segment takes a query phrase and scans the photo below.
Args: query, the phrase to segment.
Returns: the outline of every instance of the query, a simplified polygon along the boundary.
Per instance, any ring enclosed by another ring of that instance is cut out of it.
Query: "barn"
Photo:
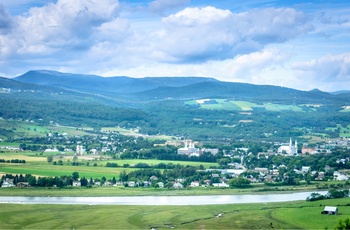
[[[324,210],[320,213],[322,214],[335,215],[339,214],[338,213],[338,209],[337,207],[329,206],[325,206]]]

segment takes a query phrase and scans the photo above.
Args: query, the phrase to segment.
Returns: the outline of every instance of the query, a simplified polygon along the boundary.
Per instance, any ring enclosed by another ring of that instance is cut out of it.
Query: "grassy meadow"
[[[0,163],[0,174],[30,174],[38,176],[48,176],[52,177],[57,176],[72,175],[73,172],[78,171],[80,177],[88,178],[92,177],[93,179],[105,177],[111,180],[114,176],[118,181],[119,175],[122,171],[130,172],[136,169],[136,168],[123,167],[124,164],[128,164],[131,166],[135,165],[141,162],[150,165],[155,165],[161,163],[170,164],[170,163],[174,164],[189,165],[197,167],[202,164],[206,168],[219,165],[216,163],[181,161],[176,161],[137,159],[120,160],[106,159],[101,159],[97,158],[93,160],[90,158],[80,157],[79,156],[77,162],[82,164],[78,166],[71,165],[73,156],[62,156],[62,158],[54,157],[54,161],[62,160],[63,165],[55,165],[47,162],[47,156],[58,153],[45,153],[25,151],[21,152],[13,151],[4,151],[0,153],[0,159],[10,160],[14,159],[25,160],[25,164],[4,163]],[[105,167],[108,162],[113,163],[117,163],[120,167],[115,168],[111,167]]]
[[[204,109],[217,110],[225,110],[246,111],[253,111],[255,107],[256,108],[263,108],[267,110],[265,111],[286,111],[303,112],[303,108],[297,105],[286,105],[270,103],[259,104],[246,101],[232,101],[225,99],[209,99],[217,102],[214,104],[208,103],[208,104],[200,102],[195,100],[187,101],[186,100],[185,105],[200,105],[200,107]]]
[[[146,229],[167,229],[171,228],[178,229],[334,229],[340,218],[344,219],[350,216],[350,212],[349,199],[337,199],[335,200],[329,200],[313,202],[300,201],[296,202],[251,204],[214,205],[192,206],[130,206],[116,205],[112,206],[90,205],[58,205],[0,204],[0,229],[18,229],[22,228],[31,229]],[[326,205],[339,207],[339,215],[322,215],[321,212]]]

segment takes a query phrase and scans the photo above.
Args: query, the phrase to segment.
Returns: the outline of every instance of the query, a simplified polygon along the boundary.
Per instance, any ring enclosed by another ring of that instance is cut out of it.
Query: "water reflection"
[[[301,193],[278,194],[248,195],[224,195],[202,196],[140,196],[106,197],[28,197],[0,196],[0,203],[10,203],[33,204],[78,204],[101,205],[200,205],[223,204],[232,204],[255,203],[284,202],[291,201],[304,200],[313,192],[299,192]],[[324,196],[327,192],[326,191],[316,191]]]

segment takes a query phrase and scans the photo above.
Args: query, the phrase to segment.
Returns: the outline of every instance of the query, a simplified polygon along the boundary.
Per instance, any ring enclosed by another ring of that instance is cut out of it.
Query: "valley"
[[[300,191],[335,191],[350,188],[349,178],[350,174],[350,123],[348,112],[350,97],[348,91],[336,94],[316,90],[302,91],[281,87],[222,82],[212,78],[148,78],[136,79],[125,77],[102,78],[98,76],[70,74],[51,71],[32,71],[13,79],[0,79],[0,154],[1,196],[52,196],[56,197],[103,196],[163,196],[216,195],[285,193]],[[196,227],[204,225],[222,228],[233,226],[245,228],[253,226],[222,219],[222,226],[209,217],[212,213],[205,212],[201,218],[192,217],[187,220],[179,220],[163,207],[166,216],[162,217],[160,226],[149,220],[147,214],[142,222],[122,222],[123,226],[134,227],[164,226],[162,221],[177,226]],[[295,225],[283,215],[259,205],[259,211],[248,211],[262,221],[257,226],[264,228],[270,225],[282,228],[298,227],[305,228],[309,226],[301,216],[296,217],[299,223]],[[315,204],[304,201],[293,204],[281,203],[276,209],[291,213],[297,207],[307,210],[317,210]],[[144,210],[137,212],[127,208],[128,217],[143,215]],[[323,227],[336,225],[336,220],[320,222]],[[41,226],[25,220],[20,226]],[[238,211],[229,218],[242,218]],[[258,207],[254,205],[243,206],[240,210]],[[91,226],[105,226],[99,220]],[[104,212],[105,208],[96,206],[99,212]],[[44,206],[27,205],[29,209]],[[323,201],[335,205],[336,200]],[[185,207],[193,211],[199,207]],[[234,205],[226,205],[230,211]],[[14,211],[17,205],[10,205]],[[220,209],[225,206],[214,205]]]

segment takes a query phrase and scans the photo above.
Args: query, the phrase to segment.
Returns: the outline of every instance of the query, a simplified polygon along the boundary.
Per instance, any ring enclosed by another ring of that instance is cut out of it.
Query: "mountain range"
[[[323,92],[319,90],[303,91],[284,87],[268,85],[257,85],[244,83],[226,82],[220,81],[213,78],[197,77],[156,77],[134,78],[125,76],[111,77],[104,77],[93,75],[63,73],[49,70],[31,70],[24,74],[11,79],[5,78],[0,78],[0,87],[18,90],[34,90],[42,94],[49,93],[51,96],[54,92],[61,95],[66,95],[65,98],[79,98],[82,100],[92,100],[107,104],[123,106],[128,105],[137,105],[151,101],[168,100],[182,100],[212,98],[226,98],[236,100],[244,100],[258,102],[291,103],[318,103],[345,104],[349,102],[350,96],[350,92],[346,91],[331,93]],[[31,97],[36,97],[32,93]]]

